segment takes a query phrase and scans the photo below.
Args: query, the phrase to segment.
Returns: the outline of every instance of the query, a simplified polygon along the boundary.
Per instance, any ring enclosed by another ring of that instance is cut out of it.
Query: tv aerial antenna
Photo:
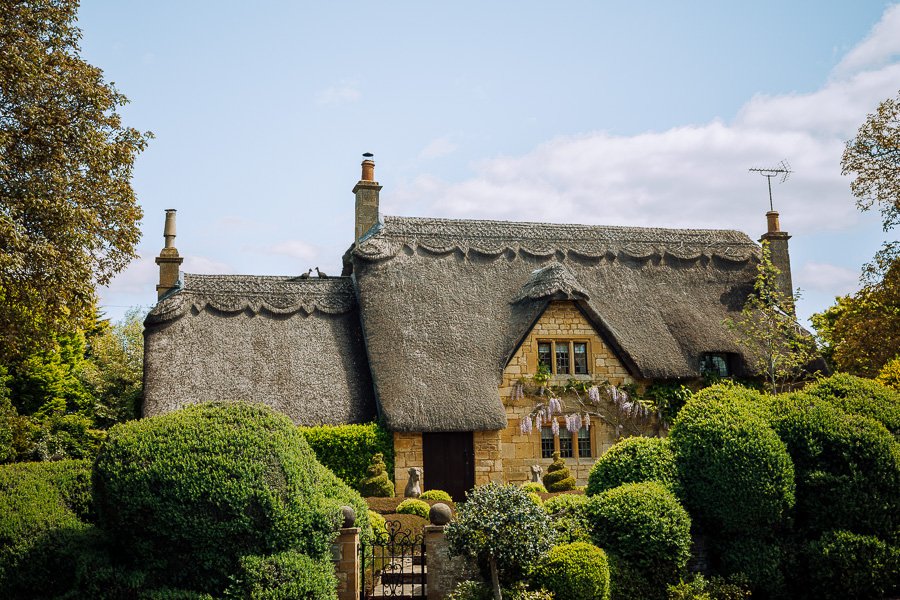
[[[748,172],[755,172],[767,178],[770,204],[770,210],[774,211],[772,195],[772,185],[771,187],[772,178],[781,177],[780,183],[784,183],[793,172],[788,161],[785,159],[780,162],[778,166],[774,168],[750,168]]]

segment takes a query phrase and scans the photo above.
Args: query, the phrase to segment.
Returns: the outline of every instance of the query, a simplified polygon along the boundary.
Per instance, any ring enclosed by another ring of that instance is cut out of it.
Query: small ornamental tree
[[[549,515],[529,498],[528,493],[517,486],[491,483],[475,488],[468,493],[466,501],[457,506],[457,517],[446,528],[446,537],[452,554],[467,556],[474,559],[485,577],[491,581],[495,600],[501,600],[500,584],[506,586],[522,579],[533,563],[552,547],[553,537]]]
[[[543,477],[543,484],[549,493],[568,491],[574,489],[576,483],[565,463],[561,457],[559,452],[554,452],[552,464],[548,468],[547,472]]]
[[[359,481],[358,488],[362,496],[367,497],[393,497],[395,490],[393,483],[388,477],[385,464],[382,453],[376,453],[373,457],[367,469],[366,476]]]

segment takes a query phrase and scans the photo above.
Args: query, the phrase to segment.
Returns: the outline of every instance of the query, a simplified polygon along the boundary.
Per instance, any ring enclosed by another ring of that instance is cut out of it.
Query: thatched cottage
[[[367,159],[356,187],[356,234],[338,278],[179,274],[181,259],[175,247],[174,211],[166,212],[165,247],[156,261],[160,267],[159,302],[146,319],[144,415],[155,415],[194,402],[225,399],[263,401],[305,425],[366,422],[379,416],[395,436],[397,490],[403,490],[409,466],[423,467],[424,489],[437,488],[455,493],[488,480],[525,481],[533,464],[550,464],[549,454],[559,449],[583,483],[591,464],[616,438],[615,426],[599,419],[574,431],[545,425],[525,434],[520,424],[543,398],[523,392],[541,366],[549,382],[635,384],[696,379],[709,368],[723,374],[748,375],[749,356],[723,321],[740,311],[754,280],[761,246],[739,231],[619,227],[379,216],[379,184],[374,179],[374,163]],[[777,213],[769,212],[766,235],[786,290],[791,290],[787,234],[779,230]]]

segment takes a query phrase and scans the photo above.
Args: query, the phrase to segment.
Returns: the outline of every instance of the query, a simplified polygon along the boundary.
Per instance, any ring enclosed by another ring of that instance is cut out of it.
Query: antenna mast
[[[777,167],[773,168],[750,168],[748,172],[756,172],[767,178],[770,204],[770,210],[774,212],[772,193],[771,181],[773,177],[781,176],[781,183],[784,183],[789,177],[791,173],[793,173],[787,160],[786,159],[781,161]]]

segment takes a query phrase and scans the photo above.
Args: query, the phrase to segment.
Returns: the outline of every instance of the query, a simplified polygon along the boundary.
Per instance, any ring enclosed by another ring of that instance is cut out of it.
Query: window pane
[[[541,429],[541,454],[542,458],[552,458],[554,451],[554,438],[551,427],[546,426]]]
[[[567,429],[561,429],[559,434],[560,454],[561,458],[571,458],[574,456],[573,451],[573,444],[572,435]]]
[[[591,457],[592,455],[591,451],[590,434],[589,430],[583,427],[578,430],[578,449],[579,457]]]
[[[575,342],[573,345],[573,352],[574,374],[588,374],[587,349],[587,344],[583,342]]]
[[[570,363],[569,350],[569,345],[565,342],[558,342],[555,344],[556,362],[556,374],[568,374],[570,371],[569,367]]]
[[[705,375],[709,375],[721,377],[725,377],[729,376],[728,364],[726,355],[722,354],[706,354],[701,357],[701,373]]]
[[[546,365],[549,370],[551,368],[552,356],[551,346],[550,342],[538,342],[538,365]]]

